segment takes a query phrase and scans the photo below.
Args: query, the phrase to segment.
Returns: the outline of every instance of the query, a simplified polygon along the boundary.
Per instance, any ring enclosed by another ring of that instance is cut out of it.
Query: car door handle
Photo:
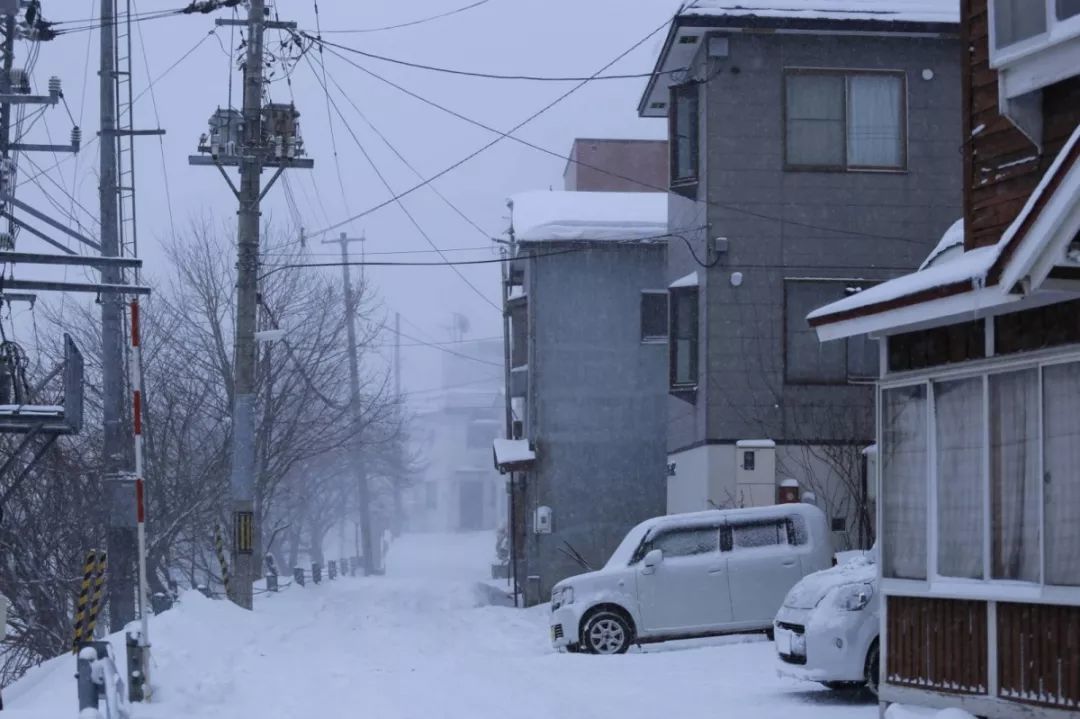
[[[783,566],[788,567],[794,566],[796,564],[796,560],[786,560],[783,562]]]
[[[708,569],[708,574],[719,574],[723,572],[725,568],[722,565],[717,567],[712,567]]]

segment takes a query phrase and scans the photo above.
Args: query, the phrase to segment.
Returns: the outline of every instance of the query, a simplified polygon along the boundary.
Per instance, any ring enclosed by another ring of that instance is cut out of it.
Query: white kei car
[[[791,589],[776,616],[774,626],[774,641],[781,663],[778,671],[781,675],[819,682],[830,688],[839,690],[865,687],[876,696],[879,676],[879,633],[880,603],[876,550],[856,553],[833,567],[805,577]]]
[[[764,507],[709,511],[653,518],[631,529],[601,570],[571,577],[556,584],[552,593],[550,628],[553,646],[572,652],[582,650],[595,654],[621,654],[634,644],[746,631],[768,631],[787,591],[805,575],[829,566],[831,556],[830,539],[823,512],[809,504],[785,504]]]

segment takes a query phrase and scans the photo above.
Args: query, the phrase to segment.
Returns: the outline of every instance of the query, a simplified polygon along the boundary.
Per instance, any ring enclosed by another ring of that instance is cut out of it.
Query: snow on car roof
[[[942,0],[696,0],[691,2],[680,11],[680,16],[746,16],[824,19],[880,20],[885,21],[959,23],[959,3]]]
[[[549,191],[530,191],[511,196],[514,233],[515,239],[522,242],[565,241],[627,241],[662,240],[667,234],[668,197],[665,193]]]

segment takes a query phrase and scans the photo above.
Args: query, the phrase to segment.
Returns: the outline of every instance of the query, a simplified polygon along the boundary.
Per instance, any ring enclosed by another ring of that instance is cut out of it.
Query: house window
[[[691,185],[698,181],[699,148],[699,87],[696,83],[672,87],[672,107],[670,123],[671,143],[671,187]]]
[[[1038,446],[1039,403],[1038,396],[1038,370],[1032,369],[989,376],[989,387],[992,578],[1038,582],[1040,577],[1040,534],[1039,527],[1041,480],[1039,474],[1040,450]]]
[[[666,342],[668,337],[668,291],[660,291],[644,291],[641,295],[641,341],[646,342]]]
[[[528,322],[527,303],[522,300],[511,302],[509,309],[511,317],[511,367],[515,368],[528,366]]]
[[[1072,17],[1080,15],[1080,0],[1057,0],[1057,18],[1063,20]]]
[[[972,503],[971,498],[982,496],[983,478],[984,395],[982,378],[976,378],[934,383],[934,401],[937,474],[948,481],[939,481],[937,489],[938,573],[944,576],[974,578],[984,578],[983,550],[984,516],[982,501]]]
[[[472,449],[490,448],[497,434],[497,424],[483,422],[468,425],[466,432],[466,444],[467,448]]]
[[[866,285],[862,282],[858,288],[842,280],[792,280],[785,281],[785,378],[789,384],[842,384],[852,381],[877,379],[879,360],[876,342],[863,336],[837,341],[821,342],[805,317],[814,310],[845,297]]]
[[[1042,0],[994,0],[994,25],[997,48],[1003,48],[1044,33],[1047,28],[1046,6]]]
[[[672,289],[670,293],[670,339],[669,343],[670,363],[669,370],[671,388],[694,388],[698,382],[698,287]]]
[[[1080,501],[1080,415],[1074,410],[1080,399],[1080,362],[1073,360],[1009,371],[987,372],[966,378],[883,389],[880,401],[883,576],[910,579],[954,577],[1080,588],[1080,526],[1075,517]],[[927,486],[934,487],[934,545],[927,546]],[[933,432],[932,461],[927,465],[927,432]],[[935,570],[927,572],[928,556],[936,557]],[[933,412],[926,411],[928,391],[933,401]]]
[[[1075,520],[1076,507],[1080,507],[1080,414],[1076,410],[1076,402],[1080,395],[1080,362],[1045,367],[1043,378],[1043,446],[1044,458],[1043,476],[1045,495],[1045,582],[1053,585],[1080,586],[1080,523]]]
[[[756,464],[755,451],[743,451],[743,457],[742,468],[746,471],[754,471]]]
[[[883,541],[883,572],[886,577],[913,579],[925,579],[927,575],[927,486],[926,482],[927,438],[927,390],[924,384],[884,390],[880,400],[882,445],[880,451],[881,471],[881,495],[885,508],[881,530]]]
[[[794,70],[785,75],[786,93],[786,165],[793,169],[841,170],[878,169],[902,169],[906,166],[905,151],[905,81],[903,73],[885,72],[846,73],[835,71],[814,71]]]

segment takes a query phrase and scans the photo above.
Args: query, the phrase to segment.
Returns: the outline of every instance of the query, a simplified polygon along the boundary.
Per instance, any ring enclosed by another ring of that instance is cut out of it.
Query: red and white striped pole
[[[137,527],[139,599],[141,620],[140,645],[143,649],[142,656],[143,687],[144,697],[149,699],[150,689],[148,672],[149,666],[149,625],[148,618],[150,607],[147,577],[147,559],[146,555],[144,467],[142,429],[142,377],[139,304],[136,298],[130,302],[131,328],[131,346],[129,374],[132,391],[132,415],[133,421]]]

